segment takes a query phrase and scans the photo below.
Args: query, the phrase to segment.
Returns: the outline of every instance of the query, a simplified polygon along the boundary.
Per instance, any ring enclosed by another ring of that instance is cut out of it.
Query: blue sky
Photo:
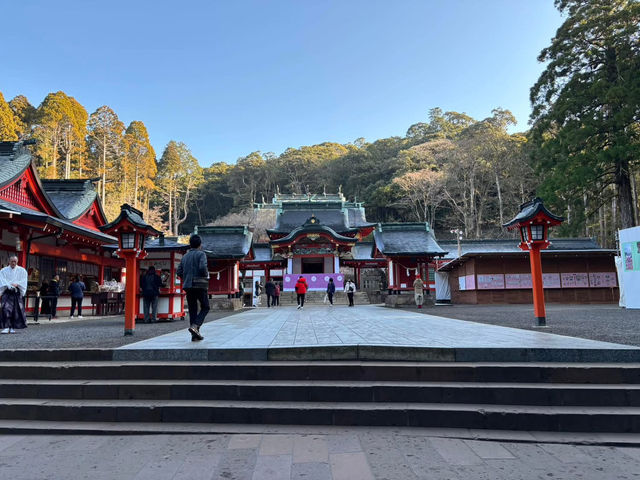
[[[0,30],[0,90],[7,100],[21,93],[37,106],[49,92],[61,90],[76,98],[90,113],[103,104],[109,105],[126,124],[136,119],[145,122],[158,157],[169,140],[185,141],[204,167],[221,160],[231,163],[253,151],[281,153],[287,148],[332,141],[346,144],[361,136],[370,141],[396,135],[403,136],[411,124],[426,120],[430,107],[463,112],[481,120],[496,106],[512,110],[519,122],[517,130],[526,130],[530,107],[528,93],[543,67],[535,58],[548,43],[563,20],[550,0],[392,0],[190,1],[70,1],[0,0],[3,21]]]

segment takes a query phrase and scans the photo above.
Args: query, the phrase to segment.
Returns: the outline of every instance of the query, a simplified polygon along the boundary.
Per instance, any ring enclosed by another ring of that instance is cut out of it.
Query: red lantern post
[[[160,232],[144,222],[142,212],[125,203],[121,208],[120,215],[113,221],[100,227],[101,231],[118,237],[119,247],[116,253],[120,258],[125,258],[127,279],[125,289],[125,324],[124,335],[133,335],[135,330],[135,324],[137,300],[137,281],[138,277],[137,264],[137,259],[143,259],[146,255],[144,248],[146,236],[159,236]]]
[[[536,321],[536,326],[542,327],[546,326],[546,318],[541,261],[541,250],[549,247],[548,233],[549,227],[559,225],[564,219],[549,212],[544,206],[543,202],[539,197],[520,205],[520,211],[513,220],[503,225],[507,230],[519,229],[521,240],[519,246],[522,250],[529,251],[532,279],[534,310]]]

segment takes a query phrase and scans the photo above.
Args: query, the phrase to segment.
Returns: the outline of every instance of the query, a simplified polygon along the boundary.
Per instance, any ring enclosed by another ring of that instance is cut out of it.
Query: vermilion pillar
[[[546,326],[546,315],[544,298],[543,281],[541,262],[541,253],[538,245],[531,245],[529,253],[532,278],[533,301],[535,318],[538,326]]]
[[[123,251],[118,254],[125,259],[126,263],[127,280],[125,287],[125,319],[124,335],[133,335],[135,331],[135,323],[137,311],[137,282],[138,278],[137,269],[137,252],[133,251]]]

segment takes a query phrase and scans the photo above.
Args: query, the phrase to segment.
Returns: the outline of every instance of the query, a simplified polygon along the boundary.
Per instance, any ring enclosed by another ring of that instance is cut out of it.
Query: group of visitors
[[[267,299],[267,307],[276,306],[280,306],[280,298],[283,288],[281,283],[274,282],[273,280],[269,279],[263,287],[259,280],[256,280],[254,286],[252,307],[257,307],[261,302],[260,298],[263,291],[266,293]]]
[[[265,283],[265,292],[267,296],[267,307],[274,306],[280,306],[280,297],[282,289],[282,284],[274,282],[270,279]]]
[[[304,277],[301,275],[295,285],[294,289],[297,295],[297,309],[303,309],[305,300],[306,293],[308,289],[308,285]],[[348,298],[350,307],[354,306],[354,294],[356,291],[356,287],[354,282],[348,279],[344,286],[344,290]],[[333,299],[336,291],[336,287],[333,278],[329,278],[326,290],[326,297],[330,306],[334,306]]]
[[[40,315],[50,315],[50,318],[57,319],[57,315],[58,299],[62,292],[60,285],[60,277],[56,273],[49,283],[43,282],[40,291],[41,306]],[[82,305],[86,286],[79,276],[75,276],[71,284],[69,285],[68,290],[71,296],[71,306],[70,317],[73,317],[77,310],[77,318],[82,319]]]

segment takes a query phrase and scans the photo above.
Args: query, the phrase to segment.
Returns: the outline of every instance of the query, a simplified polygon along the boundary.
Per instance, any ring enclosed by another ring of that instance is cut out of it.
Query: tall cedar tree
[[[640,3],[636,0],[555,0],[555,6],[568,17],[557,32],[550,46],[541,51],[539,61],[549,63],[531,91],[532,113],[532,139],[535,145],[534,158],[538,170],[545,175],[543,192],[552,198],[560,192],[574,199],[582,196],[584,191],[593,196],[606,189],[611,183],[616,186],[622,228],[635,226],[635,207],[632,195],[631,168],[640,151],[638,122],[640,113],[640,48],[639,34]]]
[[[181,142],[172,141],[168,143],[158,164],[158,182],[162,195],[166,199],[168,206],[168,217],[169,231],[175,235],[179,235],[179,227],[187,218],[189,211],[189,206],[193,203],[196,190],[203,181],[203,172],[197,160],[185,144]]]
[[[100,192],[103,209],[106,201],[106,187],[107,181],[113,181],[113,176],[108,179],[108,172],[112,171],[122,151],[124,138],[123,137],[125,127],[113,110],[107,106],[101,106],[89,117],[88,126],[88,141],[89,151],[94,163],[92,170],[100,175]]]
[[[125,200],[131,201],[137,209],[140,202],[144,202],[143,210],[148,210],[148,204],[149,194],[155,187],[153,180],[155,178],[157,171],[155,152],[151,145],[148,133],[146,127],[142,121],[133,121],[127,128],[124,138],[125,154],[125,161],[122,166],[124,176],[123,189],[122,193]],[[131,185],[133,186],[132,192],[128,189]]]

